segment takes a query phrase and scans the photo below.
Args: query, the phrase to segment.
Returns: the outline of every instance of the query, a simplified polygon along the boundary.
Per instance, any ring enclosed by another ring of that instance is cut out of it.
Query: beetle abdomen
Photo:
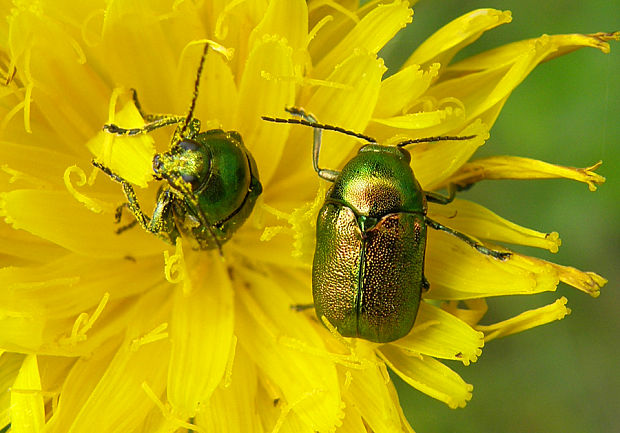
[[[384,216],[373,228],[367,230],[364,243],[362,267],[360,271],[360,288],[357,324],[357,336],[376,342],[389,342],[405,336],[413,326],[419,305],[423,278],[423,266],[425,250],[426,229],[422,215],[414,213],[395,213]]]
[[[313,294],[317,316],[325,316],[338,330],[341,335],[348,337],[358,337],[377,342],[393,341],[407,334],[413,325],[419,304],[423,277],[423,267],[426,229],[422,215],[417,213],[393,213],[380,218],[376,225],[365,231],[361,229],[357,217],[351,208],[337,203],[326,203],[321,210],[317,222],[317,245],[313,267]]]
[[[361,232],[353,212],[350,208],[327,202],[322,208],[317,219],[317,245],[314,257],[313,270],[313,295],[316,313],[319,318],[324,315],[338,330],[343,336],[356,336],[357,322],[356,308],[361,254],[363,244]]]

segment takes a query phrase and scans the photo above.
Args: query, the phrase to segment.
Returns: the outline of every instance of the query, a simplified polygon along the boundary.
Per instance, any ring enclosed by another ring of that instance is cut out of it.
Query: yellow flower
[[[413,17],[407,1],[371,2],[359,8],[343,3],[293,0],[216,2],[80,2],[44,0],[0,5],[9,28],[0,34],[0,64],[6,80],[0,106],[0,199],[2,262],[0,300],[0,391],[0,422],[0,429],[9,424],[14,431],[79,432],[83,431],[162,432],[186,428],[201,432],[253,431],[412,431],[401,410],[386,365],[413,386],[453,407],[465,406],[473,388],[439,360],[476,361],[486,341],[559,319],[569,312],[564,299],[495,324],[479,325],[486,311],[485,297],[553,291],[560,280],[596,297],[605,280],[597,275],[518,254],[503,262],[483,256],[465,244],[442,233],[429,233],[425,270],[432,288],[426,293],[411,334],[386,345],[342,338],[322,325],[311,312],[293,312],[290,305],[311,303],[310,273],[316,217],[325,188],[312,169],[310,128],[264,122],[260,116],[285,116],[284,108],[295,104],[314,113],[321,122],[363,132],[389,144],[407,136],[476,135],[471,140],[420,144],[411,148],[414,172],[426,191],[454,184],[466,186],[484,179],[568,178],[587,183],[591,190],[604,181],[593,169],[575,169],[512,156],[468,161],[488,133],[510,93],[538,63],[585,46],[609,51],[607,42],[619,34],[545,36],[515,43],[451,64],[454,55],[486,31],[510,20],[510,13],[488,9],[473,11],[445,26],[414,51],[402,69],[384,80],[386,69],[377,53]],[[150,134],[117,138],[100,130],[106,122],[135,128],[144,125],[128,89],[136,88],[145,112],[187,114],[200,55],[207,38],[220,52],[208,51],[196,112],[204,130],[220,128],[239,132],[256,160],[264,192],[252,215],[223,248],[223,253],[196,251],[182,238],[173,247],[137,227],[115,235],[114,209],[125,200],[119,185],[91,165],[93,156],[139,188],[138,200],[149,214],[160,182],[152,180],[152,155],[167,150],[173,131],[161,128]],[[518,226],[473,203],[457,199],[448,206],[429,206],[430,217],[492,245],[499,242],[558,250],[558,233],[542,233]],[[335,170],[354,155],[359,143],[349,136],[325,132],[321,163]]]

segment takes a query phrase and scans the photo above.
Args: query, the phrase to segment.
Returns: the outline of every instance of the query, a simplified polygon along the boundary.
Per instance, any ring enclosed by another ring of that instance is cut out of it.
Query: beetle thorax
[[[360,179],[352,179],[346,186],[346,190],[347,204],[357,211],[360,215],[375,216],[384,215],[402,207],[403,199],[392,180],[385,177],[370,176]]]
[[[390,213],[407,212],[424,213],[424,195],[407,162],[390,154],[383,154],[379,152],[359,153],[346,165],[330,191],[327,198],[343,203],[352,208],[358,215],[380,218]]]

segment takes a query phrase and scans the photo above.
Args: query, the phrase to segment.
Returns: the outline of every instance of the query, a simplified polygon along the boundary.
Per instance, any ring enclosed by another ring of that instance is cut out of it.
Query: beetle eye
[[[195,175],[191,174],[181,173],[181,178],[182,178],[184,182],[191,184],[192,190],[196,190],[200,185],[197,184],[198,179]]]
[[[174,167],[177,174],[182,180],[190,185],[193,192],[196,192],[203,188],[205,182],[208,178],[208,174],[210,167],[209,160],[205,158],[206,147],[203,142],[186,139],[178,143],[177,152],[175,155],[176,162],[179,163]]]
[[[200,148],[200,144],[194,141],[186,139],[178,143],[178,146],[184,151],[196,151]]]

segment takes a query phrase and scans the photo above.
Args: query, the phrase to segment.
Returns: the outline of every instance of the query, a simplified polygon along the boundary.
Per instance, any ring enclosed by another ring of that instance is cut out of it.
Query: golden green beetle
[[[427,200],[445,204],[453,199],[453,188],[449,197],[422,190],[410,166],[411,155],[403,146],[415,143],[449,140],[467,140],[474,136],[444,136],[407,140],[395,146],[379,145],[373,138],[337,127],[318,123],[317,119],[298,108],[288,108],[288,112],[301,118],[289,119],[262,117],[269,121],[300,124],[314,127],[313,166],[319,177],[333,183],[318,216],[316,230],[316,247],[312,271],[312,280],[314,307],[319,320],[324,316],[344,337],[356,337],[382,343],[393,341],[408,334],[414,324],[422,292],[430,287],[424,275],[424,261],[428,226],[451,234],[466,242],[480,252],[499,260],[506,260],[511,254],[489,249],[468,236],[444,226],[427,217]],[[369,141],[340,171],[319,168],[318,163],[323,129],[337,131]]]
[[[104,125],[104,131],[118,135],[135,135],[145,133],[164,126],[178,124],[173,136],[170,148],[167,152],[156,154],[153,159],[154,178],[167,181],[159,190],[152,218],[145,215],[139,205],[132,185],[99,162],[93,161],[93,165],[121,184],[128,201],[117,210],[118,221],[123,207],[127,207],[135,216],[136,221],[116,231],[121,232],[137,223],[144,229],[173,244],[178,236],[183,235],[197,248],[204,249],[220,248],[248,218],[262,189],[255,161],[238,132],[217,129],[200,132],[200,121],[193,116],[202,71],[209,44],[206,43],[198,69],[190,110],[187,116],[148,114],[143,112],[135,91],[133,91],[134,104],[148,124],[141,128],[125,129],[113,124]]]

